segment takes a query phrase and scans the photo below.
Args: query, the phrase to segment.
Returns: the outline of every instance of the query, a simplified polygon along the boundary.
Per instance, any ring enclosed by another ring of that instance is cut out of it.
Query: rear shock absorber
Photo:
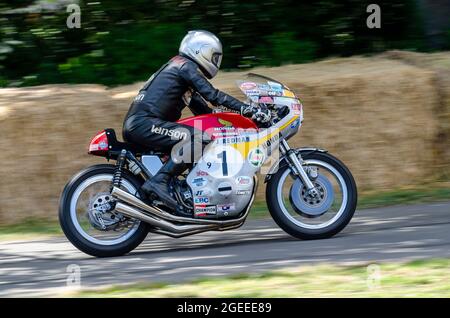
[[[116,169],[115,169],[112,181],[112,187],[116,187],[119,188],[121,187],[122,177],[122,170],[124,166],[126,158],[126,154],[127,152],[124,148],[119,155],[117,159],[116,165]]]

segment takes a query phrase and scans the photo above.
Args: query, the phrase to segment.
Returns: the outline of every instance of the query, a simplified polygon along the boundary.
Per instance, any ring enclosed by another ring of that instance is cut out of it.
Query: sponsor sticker
[[[262,147],[265,149],[269,148],[275,143],[279,140],[280,137],[279,134],[276,134],[262,144]]]
[[[202,216],[211,215],[215,215],[217,210],[215,205],[197,205],[194,210],[195,216]]]
[[[219,138],[218,137],[217,142],[223,144],[233,144],[247,142],[251,141],[249,136],[243,136],[245,137],[239,136],[235,136],[237,137],[233,137]]]
[[[197,197],[195,198],[194,199],[194,204],[205,204],[209,203],[209,198],[207,197]]]
[[[261,91],[257,89],[253,89],[251,90],[246,90],[245,93],[247,95],[260,95]]]
[[[206,179],[203,177],[197,177],[192,180],[192,184],[197,187],[204,187],[207,183],[207,179]]]
[[[236,193],[236,195],[248,195],[250,194],[250,190],[237,190]]]
[[[99,149],[101,150],[108,149],[108,143],[104,141],[101,141],[98,145]]]
[[[269,85],[265,84],[257,84],[258,89],[268,91],[266,90],[270,90],[271,88]]]
[[[258,86],[253,82],[245,82],[241,84],[240,87],[243,90],[252,90],[256,88]]]
[[[267,94],[269,96],[283,96],[283,93],[280,91],[268,91]]]
[[[243,186],[250,185],[251,183],[251,178],[247,176],[240,176],[236,178],[236,184],[239,185]]]
[[[152,133],[154,133],[167,136],[169,137],[173,137],[175,139],[185,139],[187,138],[187,134],[186,132],[182,132],[178,130],[174,129],[170,129],[158,126],[152,125],[151,130]]]
[[[218,122],[224,126],[221,128],[229,127],[233,128],[232,125],[232,123],[221,118],[218,118]]]
[[[302,105],[300,104],[293,104],[291,105],[291,109],[292,109],[294,114],[300,114],[302,109]]]
[[[230,204],[217,205],[217,212],[226,212],[233,211],[237,208],[235,208],[235,204],[234,203],[230,203]]]
[[[298,119],[296,119],[290,126],[290,128],[295,129],[299,124],[300,120]]]
[[[200,177],[201,176],[207,176],[209,175],[208,172],[200,170],[196,172],[196,175]]]
[[[268,85],[270,86],[272,90],[282,90],[283,86],[279,83],[274,82],[270,81],[268,81]]]
[[[248,160],[252,166],[259,168],[263,163],[265,159],[265,155],[263,151],[258,148],[251,150],[248,156]]]
[[[203,190],[199,190],[195,191],[195,196],[210,196],[212,192],[210,189],[201,189]]]
[[[283,90],[283,96],[293,98],[295,98],[295,94],[292,92],[288,90]]]
[[[222,195],[226,196],[232,193],[232,187],[230,183],[228,182],[223,182],[218,185],[218,192]]]
[[[273,104],[274,102],[273,98],[269,96],[264,96],[259,98],[259,103]]]

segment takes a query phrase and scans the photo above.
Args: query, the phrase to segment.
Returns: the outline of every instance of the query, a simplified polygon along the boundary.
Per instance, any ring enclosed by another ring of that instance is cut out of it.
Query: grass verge
[[[359,196],[358,209],[372,208],[392,205],[409,204],[424,202],[430,202],[450,200],[450,187],[446,186],[444,187],[437,185],[426,186],[407,189],[399,189],[390,191],[361,193]],[[23,239],[28,237],[60,235],[62,232],[57,221],[38,219],[32,219],[25,222],[11,225],[0,225],[0,240]],[[270,217],[265,201],[261,200],[257,200],[254,204],[249,216],[250,219],[254,219]]]
[[[450,259],[435,259],[402,263],[394,263],[351,266],[310,265],[251,275],[243,274],[222,278],[207,278],[185,283],[167,284],[162,283],[154,284],[142,283],[123,286],[116,286],[100,289],[68,293],[62,296],[75,297],[414,297],[450,297],[450,281],[448,277],[450,270]]]

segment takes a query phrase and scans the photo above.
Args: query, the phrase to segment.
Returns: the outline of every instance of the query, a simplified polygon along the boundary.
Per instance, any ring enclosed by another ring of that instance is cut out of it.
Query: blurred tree
[[[99,83],[114,85],[144,80],[163,63],[176,53],[180,41],[188,29],[207,29],[219,35],[224,45],[224,69],[246,68],[261,65],[278,65],[286,63],[301,63],[332,55],[342,56],[371,53],[394,48],[417,50],[426,50],[422,19],[415,0],[378,0],[382,13],[382,29],[370,29],[366,27],[367,7],[372,1],[346,0],[321,0],[312,2],[303,0],[227,0],[221,1],[195,0],[116,0],[78,1],[81,8],[81,29],[70,29],[66,27],[67,13],[65,9],[68,3],[78,2],[66,0],[1,0],[0,5],[0,86],[25,85],[66,82],[71,83]]]

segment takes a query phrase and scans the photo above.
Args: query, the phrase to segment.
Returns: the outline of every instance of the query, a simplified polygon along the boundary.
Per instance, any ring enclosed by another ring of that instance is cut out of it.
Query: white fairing
[[[289,112],[279,121],[268,128],[257,131],[237,129],[230,127],[222,127],[218,129],[215,140],[205,148],[202,158],[189,174],[187,178],[187,182],[192,191],[194,203],[194,212],[196,217],[214,218],[233,217],[241,213],[248,205],[252,196],[254,177],[269,158],[276,162],[280,140],[288,138],[296,133],[300,127],[303,116],[302,105],[294,93],[280,83],[266,80],[265,83],[247,82],[238,82],[239,86],[249,99],[255,102],[270,104],[273,109],[282,106],[288,106]]]

